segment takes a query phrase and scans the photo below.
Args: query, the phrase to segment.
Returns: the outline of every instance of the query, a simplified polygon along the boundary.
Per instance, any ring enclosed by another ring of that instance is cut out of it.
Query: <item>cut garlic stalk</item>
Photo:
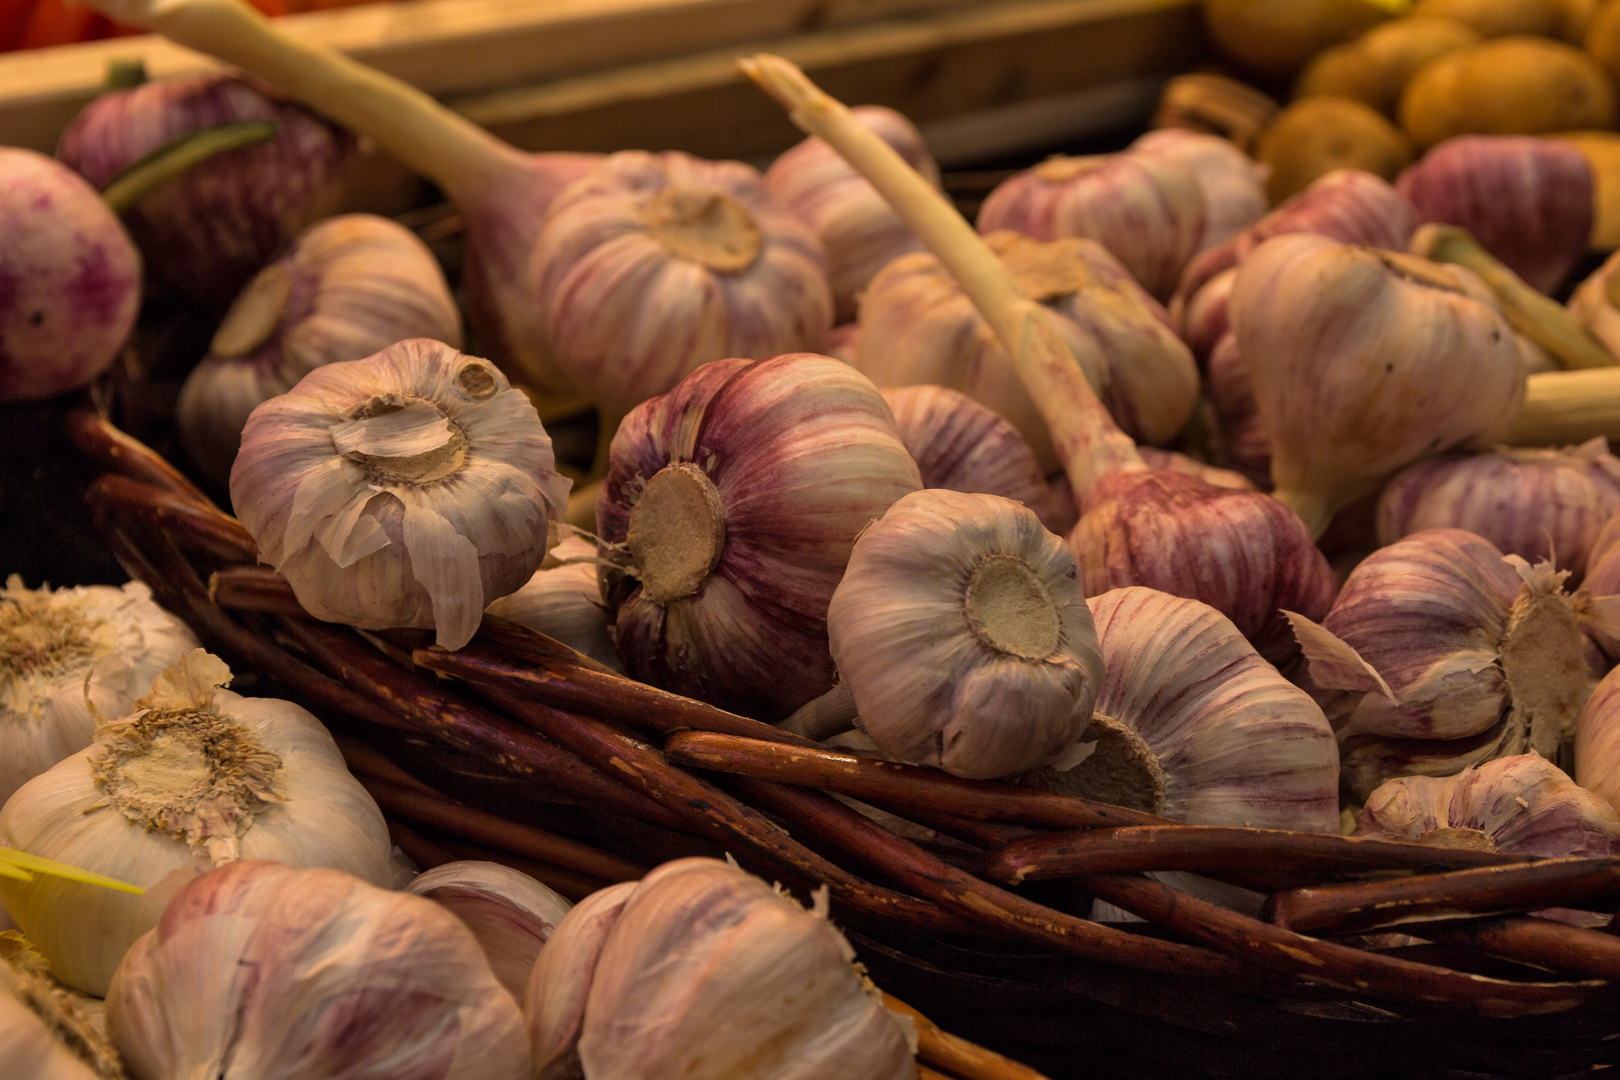
[[[614,646],[612,627],[601,594],[595,544],[580,537],[571,535],[552,548],[546,561],[524,586],[486,606],[486,613],[505,618],[553,638],[615,671],[624,671]]]
[[[568,914],[540,954],[524,1003],[538,1080],[585,1076],[593,1080],[635,1080],[678,1076],[688,1080],[797,1080],[824,1076],[850,1080],[914,1080],[918,1073],[903,1028],[852,966],[853,950],[826,917],[824,893],[812,913],[737,867],[714,859],[686,858],[663,864],[638,883],[618,885],[589,897]]]
[[[57,590],[27,590],[17,575],[10,576],[0,594],[0,806],[28,780],[90,744],[99,723],[124,715],[156,676],[197,646],[196,638],[181,621],[155,605],[147,585],[135,581],[122,587],[88,586]]]
[[[70,993],[56,984],[45,972],[27,964],[0,958],[0,1063],[4,1063],[6,1080],[126,1080],[118,1055]]]
[[[1576,323],[1607,350],[1611,357],[1620,357],[1620,273],[1620,252],[1616,252],[1576,288],[1567,305],[1570,315]]]
[[[828,613],[831,652],[870,737],[892,758],[972,778],[996,778],[1047,764],[1071,749],[1086,731],[1103,668],[1073,553],[1028,510],[999,496],[927,490],[904,496],[859,536]]]
[[[107,999],[107,1027],[134,1080],[229,1077],[233,1080],[280,1080],[287,1077],[403,1077],[429,1075],[441,1080],[527,1080],[530,1071],[521,1015],[510,994],[497,982],[471,933],[450,913],[423,897],[388,891],[332,869],[292,869],[268,860],[234,863],[194,879],[177,893],[154,928],[136,941],[114,977]]]
[[[537,956],[554,930],[572,907],[569,901],[522,872],[493,862],[458,861],[443,864],[414,878],[402,891],[429,899],[448,909],[473,933],[497,979],[517,1001],[523,997]]]
[[[546,552],[547,522],[562,519],[570,483],[556,473],[551,444],[530,401],[489,363],[437,342],[415,338],[398,343],[364,360],[332,364],[311,371],[292,391],[258,406],[248,421],[231,478],[232,502],[258,546],[261,558],[283,572],[303,607],[318,618],[369,628],[434,627],[441,647],[462,647],[477,630],[485,604],[520,587],[536,571]]]
[[[94,744],[24,785],[0,811],[0,843],[144,887],[147,895],[133,896],[81,883],[42,877],[26,884],[0,877],[0,900],[32,943],[49,958],[56,978],[87,993],[102,995],[124,951],[156,922],[175,886],[201,869],[243,858],[273,858],[292,865],[340,867],[380,886],[391,882],[390,841],[380,812],[366,791],[350,776],[330,735],[308,712],[286,701],[244,698],[218,688],[231,679],[225,663],[198,649],[156,678],[132,714],[99,730]]]
[[[1526,378],[1523,404],[1506,432],[1497,441],[1516,446],[1542,446],[1577,444],[1598,436],[1620,441],[1620,369],[1603,368],[1590,370],[1533,373]]]

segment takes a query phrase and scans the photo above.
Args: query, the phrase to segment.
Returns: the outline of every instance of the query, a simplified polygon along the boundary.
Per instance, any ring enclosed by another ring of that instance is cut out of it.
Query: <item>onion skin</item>
[[[24,149],[0,148],[0,305],[0,401],[40,400],[85,385],[111,363],[129,335],[138,313],[142,281],[140,256],[116,217],[81,178],[48,157]]]

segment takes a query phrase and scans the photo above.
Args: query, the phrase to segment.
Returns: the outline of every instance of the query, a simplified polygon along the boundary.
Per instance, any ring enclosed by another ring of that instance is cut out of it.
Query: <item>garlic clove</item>
[[[437,342],[412,338],[364,360],[331,364],[313,370],[290,392],[258,406],[248,421],[231,478],[232,502],[265,561],[284,573],[303,607],[318,618],[369,628],[435,627],[440,645],[457,649],[473,636],[487,602],[515,590],[534,573],[546,552],[546,522],[562,519],[570,483],[556,473],[551,445],[532,404],[489,363]]]
[[[565,1080],[581,1075],[577,1047],[594,974],[604,945],[631,895],[637,891],[640,882],[623,882],[591,893],[572,908],[551,934],[532,969],[522,1001],[537,1080]]]
[[[176,894],[154,929],[142,936],[119,967],[108,994],[107,1026],[134,1080],[226,1076],[255,1080],[293,1075],[366,1077],[430,1075],[450,1080],[523,1080],[530,1074],[521,1016],[513,999],[497,982],[471,933],[453,915],[421,897],[380,889],[333,869],[291,869],[266,860],[233,863],[195,879]]]
[[[1028,510],[1000,497],[931,489],[904,496],[859,536],[827,614],[831,649],[843,683],[852,694],[865,732],[891,757],[972,778],[996,778],[1049,763],[1081,740],[1103,670],[1073,553]]]
[[[1048,531],[1064,533],[1064,516],[1026,441],[1006,419],[960,392],[941,386],[922,385],[884,389],[880,392],[892,410],[901,441],[917,463],[924,487],[1000,496],[1022,504],[1036,513]]]
[[[614,644],[612,627],[601,593],[595,544],[574,535],[561,541],[549,552],[548,561],[558,561],[560,565],[540,567],[525,585],[488,605],[485,613],[505,618],[553,638],[616,671],[623,672]]]
[[[1202,251],[1224,242],[1263,217],[1269,208],[1265,187],[1268,169],[1252,159],[1231,140],[1214,135],[1174,128],[1161,128],[1140,136],[1129,147],[1130,152],[1180,161],[1191,169],[1204,196],[1205,226],[1198,250]]]
[[[921,249],[921,244],[877,192],[825,142],[812,136],[780,155],[765,173],[765,184],[772,195],[814,229],[827,250],[829,277],[839,321],[853,319],[858,295],[881,268],[898,256]],[[891,145],[914,168],[938,185],[940,174],[916,128],[902,114],[880,106],[860,106],[852,110],[857,118]]]
[[[73,995],[56,984],[45,971],[17,958],[0,957],[0,1063],[5,1063],[7,1080],[125,1080],[125,1074],[115,1051]]]
[[[556,927],[572,907],[571,903],[528,875],[500,864],[478,861],[458,861],[440,865],[414,878],[402,891],[432,900],[453,913],[475,936],[497,980],[517,1000],[523,997],[537,956]]]

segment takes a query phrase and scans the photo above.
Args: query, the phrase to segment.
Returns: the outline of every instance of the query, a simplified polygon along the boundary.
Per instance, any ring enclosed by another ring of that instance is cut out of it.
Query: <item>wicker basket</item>
[[[748,869],[802,891],[827,885],[834,912],[877,982],[952,1030],[1058,1077],[1251,1076],[1561,1076],[1620,1061],[1620,1021],[1612,979],[1620,975],[1620,937],[1522,913],[1554,907],[1606,912],[1620,905],[1620,859],[1545,859],[1289,832],[1188,826],[1106,804],[833,753],[744,717],[630,681],[544,637],[491,618],[465,650],[449,654],[415,631],[366,634],[308,618],[278,575],[256,564],[252,538],[161,457],[89,411],[70,415],[69,436],[104,473],[88,491],[94,517],[117,558],[237,670],[311,709],[335,731],[354,771],[378,798],[401,846],[423,863],[476,855],[511,862],[574,897],[676,855],[730,852]],[[920,1053],[929,1068],[966,1080],[1033,1077],[1026,1068],[934,1031]],[[1258,919],[1195,898],[1145,871],[1191,871],[1267,895]],[[1082,918],[1099,897],[1147,921],[1113,925]],[[858,800],[921,827],[890,829],[830,794]]]

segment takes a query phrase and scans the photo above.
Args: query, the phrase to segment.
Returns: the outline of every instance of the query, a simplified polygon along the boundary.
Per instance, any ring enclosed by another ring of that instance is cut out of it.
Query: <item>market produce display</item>
[[[1620,891],[1620,471],[1620,295],[1613,256],[1620,1],[1207,0],[1203,12],[1227,73],[1195,72],[1166,86],[1153,131],[999,173],[970,219],[910,119],[882,106],[845,107],[783,57],[760,53],[736,67],[807,136],[767,166],[660,150],[524,153],[394,78],[283,34],[241,0],[94,0],[94,8],[242,69],[110,89],[67,127],[56,158],[0,147],[0,401],[45,403],[98,476],[83,497],[129,584],[53,587],[11,576],[0,594],[0,911],[0,1076],[70,1080],[360,1078],[1017,1080],[1090,1075],[1081,1047],[1118,1017],[1144,1017],[1220,1039],[1324,1056],[1324,1076],[1352,1076],[1358,1024],[1400,1025],[1378,1059],[1533,1076],[1610,1064]],[[456,216],[437,227],[336,209],[361,139],[438,184]],[[191,350],[160,394],[142,357]],[[1099,1076],[1190,1050],[1139,1044]],[[938,1028],[923,1014],[1039,1064],[1042,1072]],[[182,317],[208,329],[192,346],[157,329]],[[119,428],[137,414],[170,459]]]

